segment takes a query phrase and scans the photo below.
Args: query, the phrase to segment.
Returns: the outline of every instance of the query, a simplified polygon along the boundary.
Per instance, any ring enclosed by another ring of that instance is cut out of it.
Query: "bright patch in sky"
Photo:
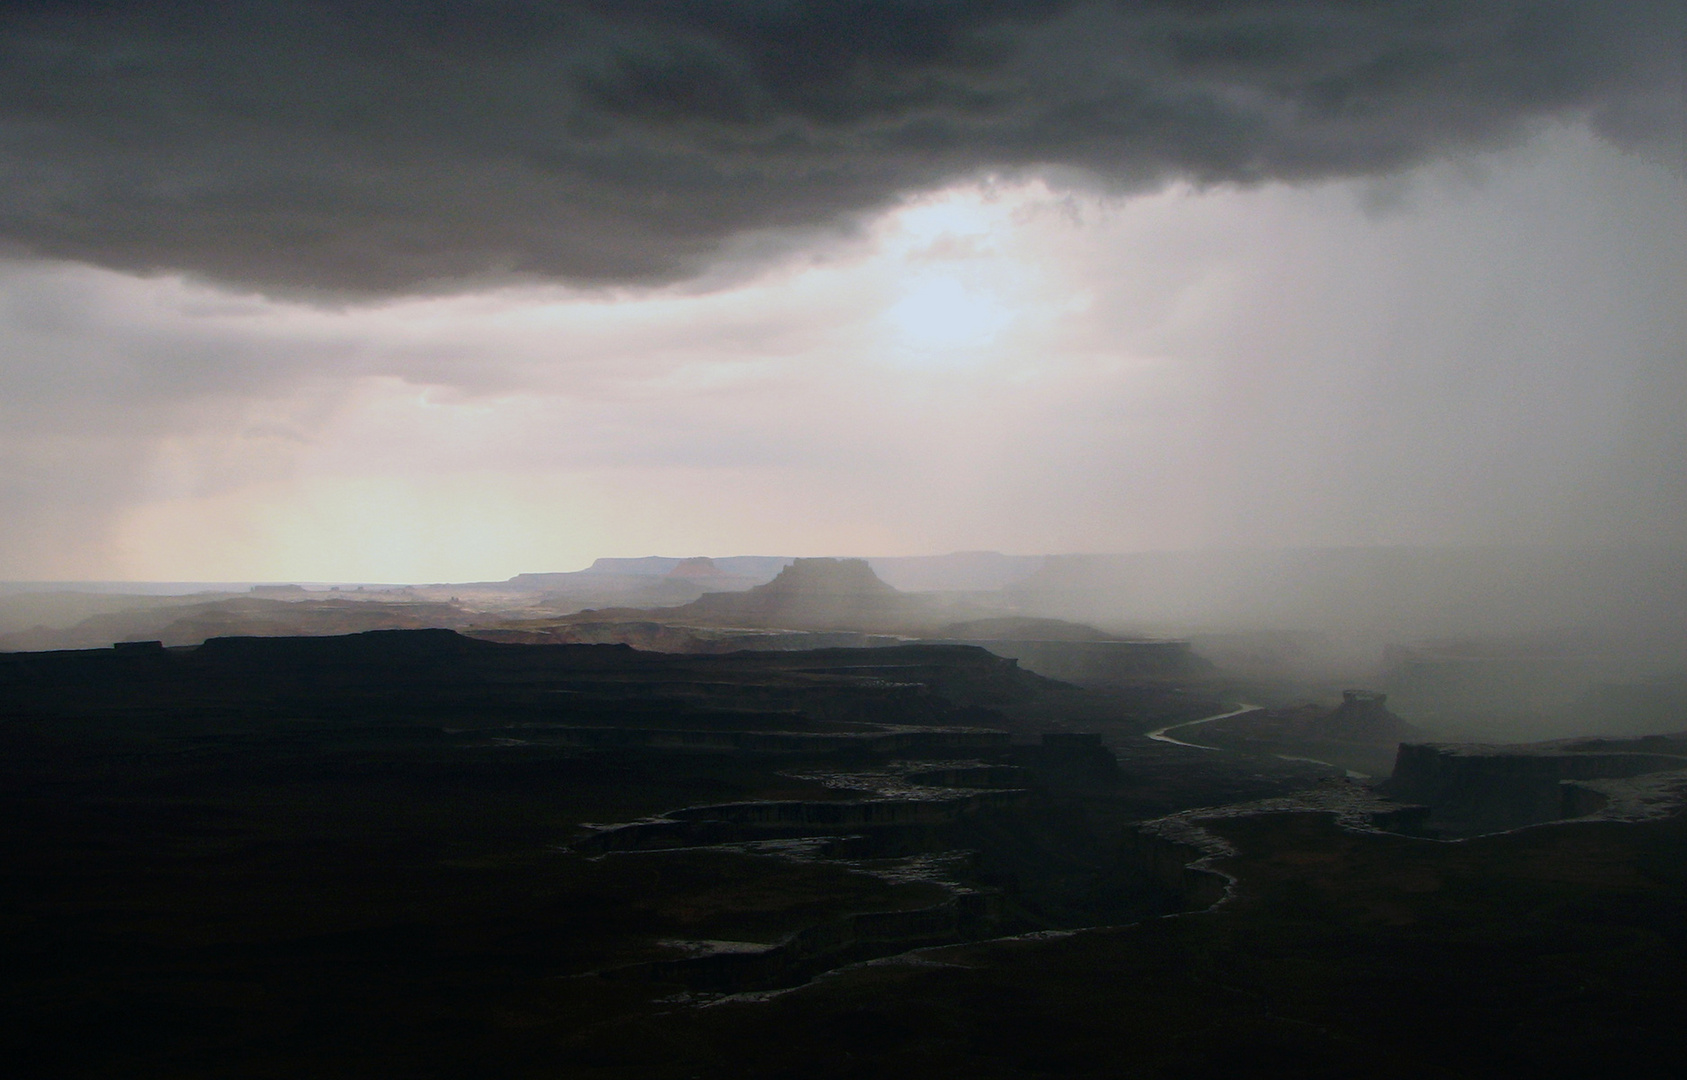
[[[986,345],[1013,319],[1013,312],[993,295],[981,290],[971,290],[955,277],[937,274],[914,275],[901,289],[901,296],[885,313],[894,330],[898,343],[919,350],[953,350]]]

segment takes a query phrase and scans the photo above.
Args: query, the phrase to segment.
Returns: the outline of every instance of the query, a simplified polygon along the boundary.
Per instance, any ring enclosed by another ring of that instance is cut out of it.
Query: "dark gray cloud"
[[[1629,145],[1682,139],[1682,13],[1676,0],[1147,0],[1113,3],[1018,0],[577,0],[565,4],[504,0],[249,0],[222,4],[41,2],[0,5],[0,241],[13,251],[137,271],[179,271],[264,290],[376,295],[528,279],[610,284],[676,281],[786,231],[838,227],[906,192],[985,172],[1070,167],[1125,189],[1185,176],[1207,184],[1383,174],[1439,155],[1516,138],[1547,117],[1583,116]]]

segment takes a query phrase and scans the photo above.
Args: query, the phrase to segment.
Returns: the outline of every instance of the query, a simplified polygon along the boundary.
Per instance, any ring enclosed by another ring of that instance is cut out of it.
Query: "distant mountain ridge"
[[[1044,566],[1045,556],[1011,556],[992,551],[967,551],[939,555],[874,557],[863,559],[882,581],[904,592],[998,590],[1029,578]],[[558,573],[521,573],[505,583],[514,588],[553,589],[587,577],[598,578],[612,576],[655,578],[669,576],[698,557],[647,556],[643,557],[600,557],[584,570]],[[770,581],[796,559],[786,556],[730,556],[707,558],[722,575],[752,580],[741,588]]]
[[[347,599],[316,593],[309,599],[278,599],[260,596],[233,597],[197,603],[140,607],[93,615],[66,629],[38,626],[0,636],[0,653],[99,648],[123,641],[156,640],[167,646],[196,645],[212,637],[235,636],[322,637],[374,630],[465,628],[473,622],[474,614],[455,604],[412,600],[390,602]]]

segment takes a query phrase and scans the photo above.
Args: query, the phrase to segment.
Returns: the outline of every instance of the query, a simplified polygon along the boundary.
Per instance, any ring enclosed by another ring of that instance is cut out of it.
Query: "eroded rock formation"
[[[918,597],[901,593],[879,579],[864,559],[797,559],[770,582],[741,593],[711,593],[668,613],[673,621],[741,627],[775,627],[798,630],[894,631],[915,629],[932,621],[928,605]]]
[[[1590,795],[1583,782],[1621,780],[1687,769],[1687,738],[1687,734],[1626,740],[1580,739],[1513,745],[1423,743],[1400,745],[1393,775],[1381,790],[1396,798],[1432,807],[1431,826],[1449,835],[1473,835],[1580,816],[1605,806],[1607,797]]]

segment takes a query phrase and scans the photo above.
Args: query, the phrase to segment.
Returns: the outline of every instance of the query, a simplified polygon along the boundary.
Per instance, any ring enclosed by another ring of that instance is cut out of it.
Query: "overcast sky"
[[[1687,542],[1687,23],[1679,2],[901,2],[358,3],[18,3],[0,10],[0,579],[471,580],[578,567],[603,554],[916,554],[982,547],[1022,553],[1277,545]]]

